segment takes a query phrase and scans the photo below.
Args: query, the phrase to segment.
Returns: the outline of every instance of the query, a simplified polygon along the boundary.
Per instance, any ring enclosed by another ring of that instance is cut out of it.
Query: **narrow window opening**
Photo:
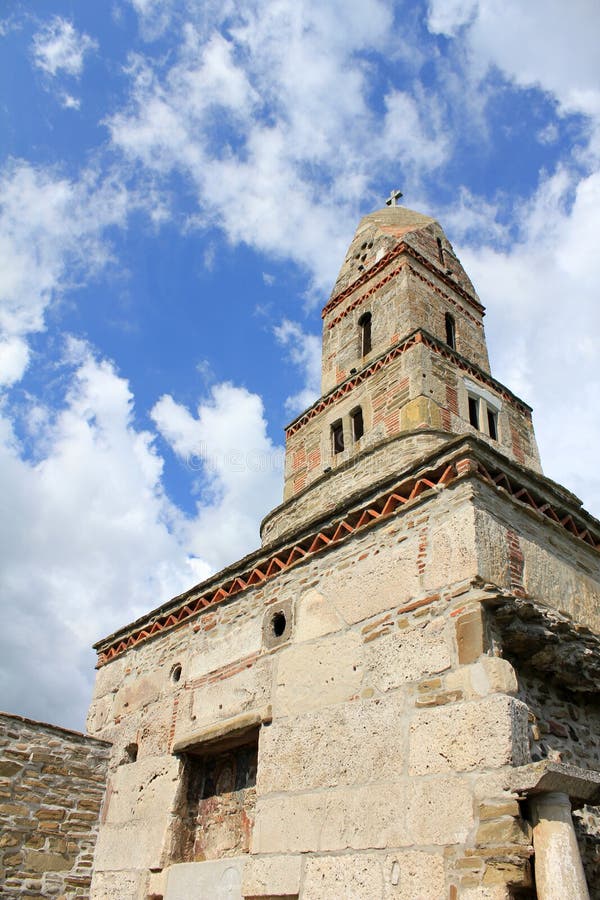
[[[469,416],[469,420],[471,425],[475,428],[479,429],[479,403],[478,399],[472,396],[468,397]]]
[[[130,764],[137,761],[138,751],[138,744],[134,742],[128,744],[125,748],[124,752],[124,756],[122,762],[126,764]]]
[[[455,318],[449,313],[445,313],[445,320],[446,342],[451,349],[456,349],[456,333]]]
[[[364,435],[364,424],[363,415],[361,407],[358,407],[350,413],[352,425],[352,430],[353,440],[356,442]]]
[[[439,261],[440,261],[443,266],[444,263],[444,254],[442,242],[440,238],[438,236],[437,240],[437,244]]]
[[[488,430],[490,438],[496,441],[498,436],[497,425],[497,412],[488,407],[487,410]]]
[[[363,314],[359,320],[358,323],[360,331],[361,355],[364,356],[370,352],[372,348],[372,332],[371,334],[372,317],[370,312]]]
[[[332,451],[334,455],[344,451],[344,442],[343,425],[342,420],[338,420],[331,425],[331,435]]]

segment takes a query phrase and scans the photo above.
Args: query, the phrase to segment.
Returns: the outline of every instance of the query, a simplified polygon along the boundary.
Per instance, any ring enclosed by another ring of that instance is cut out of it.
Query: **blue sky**
[[[532,405],[545,472],[578,494],[590,511],[600,515],[598,338],[600,321],[600,60],[596,49],[600,13],[596,0],[573,0],[566,14],[558,0],[412,0],[264,0],[239,4],[206,0],[113,0],[109,3],[7,1],[0,12],[0,471],[3,517],[0,547],[0,593],[4,623],[0,653],[0,708],[81,729],[90,696],[94,662],[91,643],[259,545],[258,522],[281,499],[283,426],[319,392],[320,314],[360,216],[381,206],[392,187],[404,190],[405,204],[439,218],[488,309],[486,328],[494,374]]]

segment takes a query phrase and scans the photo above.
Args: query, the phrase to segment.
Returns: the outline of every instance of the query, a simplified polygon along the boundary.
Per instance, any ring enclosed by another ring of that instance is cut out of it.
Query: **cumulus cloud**
[[[0,334],[8,354],[0,368],[0,385],[13,383],[22,377],[28,362],[27,337],[45,329],[45,311],[80,279],[102,269],[110,259],[110,246],[103,237],[108,226],[125,226],[130,198],[122,186],[109,180],[100,183],[88,173],[78,181],[69,180],[49,169],[38,168],[24,161],[11,161],[0,172]]]
[[[163,70],[152,60],[138,56],[130,61],[131,99],[128,106],[108,121],[114,146],[130,159],[163,176],[175,171],[184,172],[193,182],[199,209],[197,224],[217,224],[233,243],[244,243],[271,256],[293,260],[311,275],[315,292],[329,288],[343,254],[359,204],[368,195],[374,178],[386,167],[402,165],[415,186],[424,171],[442,163],[448,152],[443,109],[423,94],[416,99],[392,88],[386,97],[387,114],[383,127],[370,105],[370,53],[401,54],[402,40],[392,32],[393,9],[382,0],[292,3],[272,0],[232,9],[225,29],[219,30],[221,15],[197,12],[184,28],[178,57]]]
[[[70,21],[56,16],[36,33],[33,39],[33,56],[35,65],[48,75],[53,77],[60,73],[76,77],[80,77],[83,68],[85,54],[97,48],[97,42],[84,33],[79,33]]]
[[[306,333],[298,322],[286,319],[272,329],[279,344],[286,348],[288,359],[299,369],[302,381],[302,387],[298,392],[286,399],[286,409],[290,414],[294,415],[312,404],[320,394],[321,370],[321,337],[317,335]]]
[[[80,727],[90,692],[93,666],[92,642],[122,623],[124,608],[132,618],[189,583],[193,571],[172,533],[179,517],[161,489],[162,462],[148,432],[136,432],[132,424],[132,396],[126,383],[108,362],[97,361],[83,344],[70,349],[77,360],[62,410],[58,413],[38,405],[29,418],[30,434],[35,434],[35,462],[20,444],[6,414],[0,417],[0,477],[4,511],[0,547],[0,582],[4,608],[0,684],[3,706],[30,715]]]
[[[577,0],[567,17],[560,2],[535,0],[525,5],[513,0],[430,0],[428,22],[431,31],[455,39],[456,62],[466,84],[481,86],[492,70],[519,88],[540,88],[555,103],[560,115],[538,131],[538,140],[546,144],[558,142],[561,119],[573,112],[585,117],[579,143],[561,149],[558,163],[552,172],[539,171],[539,184],[530,197],[498,197],[498,203],[485,203],[465,190],[443,219],[456,241],[461,257],[488,309],[487,335],[495,374],[534,405],[534,418],[545,472],[580,494],[595,514],[600,513],[600,482],[593,456],[600,439],[600,422],[595,413],[595,398],[600,390],[598,367],[600,320],[596,295],[600,271],[594,240],[600,226],[600,175],[598,165],[600,146],[600,64],[590,24],[598,16],[594,2]]]
[[[561,0],[530,0],[525,4],[517,0],[430,0],[428,23],[433,32],[454,36],[464,27],[468,50],[478,67],[496,66],[517,84],[524,87],[539,86],[556,98],[564,111],[575,111],[596,116],[600,113],[600,61],[597,51],[596,30],[592,25],[598,23],[598,9],[594,0],[574,0],[567,16]]]
[[[0,591],[4,607],[0,676],[0,691],[3,707],[44,720],[80,727],[90,698],[94,658],[90,646],[94,641],[163,602],[259,544],[257,520],[280,499],[281,477],[278,449],[268,440],[261,400],[244,389],[227,384],[215,386],[210,398],[199,406],[196,418],[168,396],[159,400],[152,416],[172,450],[204,479],[196,517],[186,517],[167,497],[163,481],[164,456],[158,451],[156,434],[134,428],[134,399],[126,379],[119,376],[110,362],[96,358],[87,344],[71,338],[63,361],[71,370],[63,408],[58,413],[38,403],[21,411],[35,452],[26,454],[6,413],[0,416],[0,487],[4,512],[0,526]]]
[[[187,544],[197,556],[206,561],[212,570],[233,561],[257,545],[257,522],[274,506],[281,502],[282,486],[282,449],[273,444],[267,433],[263,405],[260,396],[228,383],[214,385],[209,396],[198,405],[195,415],[169,395],[162,396],[152,409],[151,416],[159,432],[182,462],[198,474],[198,484],[201,491],[195,518],[188,521],[185,527]]]

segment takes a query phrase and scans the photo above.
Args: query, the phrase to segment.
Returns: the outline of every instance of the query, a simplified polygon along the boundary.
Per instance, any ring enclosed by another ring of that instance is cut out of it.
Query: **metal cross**
[[[389,197],[386,201],[386,205],[391,207],[395,207],[398,205],[397,201],[401,199],[403,195],[402,191],[396,190],[392,190]]]

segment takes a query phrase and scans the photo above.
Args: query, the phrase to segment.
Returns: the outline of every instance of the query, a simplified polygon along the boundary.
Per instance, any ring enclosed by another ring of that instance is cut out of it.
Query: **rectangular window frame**
[[[467,418],[472,427],[495,442],[500,442],[500,413],[502,406],[501,401],[489,391],[468,379],[464,379],[467,395]]]
[[[359,406],[350,411],[351,428],[353,441],[356,444],[364,435],[364,418],[362,408]]]
[[[343,419],[339,419],[330,424],[330,439],[332,456],[336,456],[344,452],[345,447],[343,423]]]

